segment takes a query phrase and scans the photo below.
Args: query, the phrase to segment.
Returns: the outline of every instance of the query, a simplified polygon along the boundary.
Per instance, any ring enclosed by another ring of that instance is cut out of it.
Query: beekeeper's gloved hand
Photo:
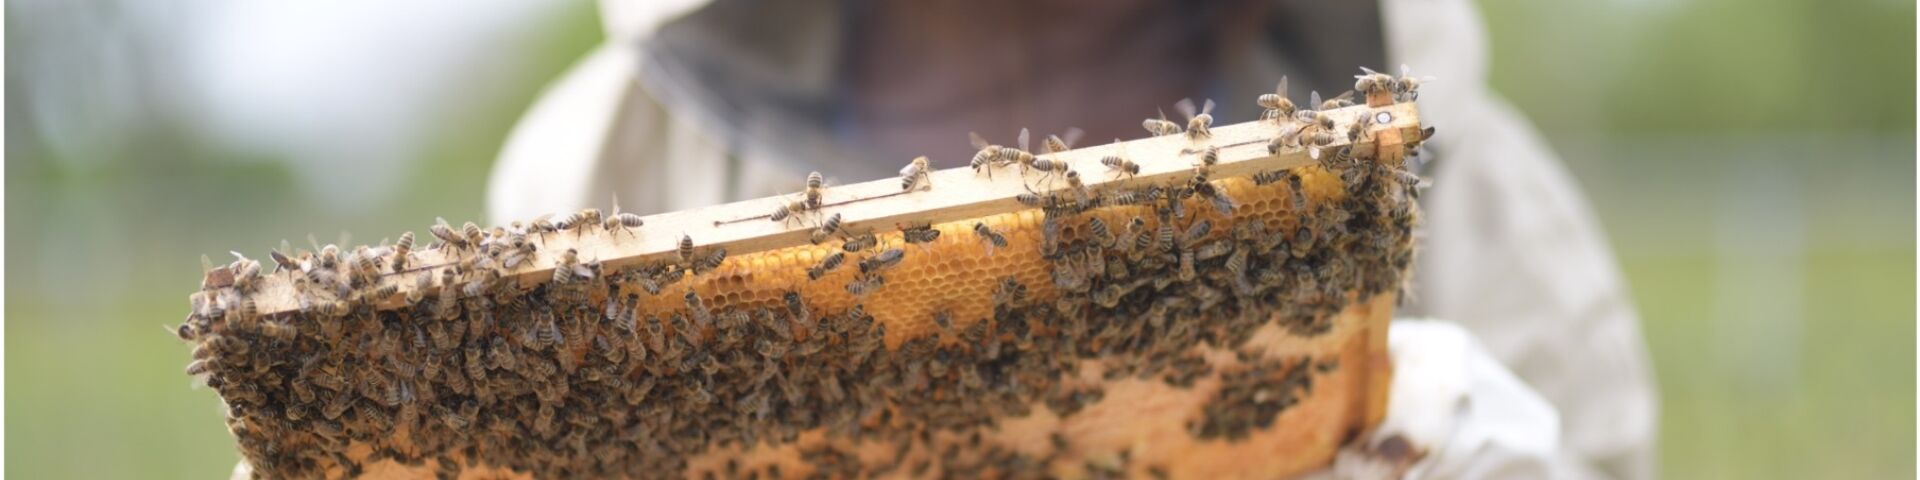
[[[1574,472],[1555,469],[1554,456],[1559,454],[1560,421],[1554,407],[1492,358],[1483,346],[1459,325],[1434,320],[1397,320],[1391,328],[1389,342],[1394,371],[1386,416],[1379,426],[1342,448],[1331,468],[1308,477],[1321,479],[1428,478],[1563,478],[1580,476]]]

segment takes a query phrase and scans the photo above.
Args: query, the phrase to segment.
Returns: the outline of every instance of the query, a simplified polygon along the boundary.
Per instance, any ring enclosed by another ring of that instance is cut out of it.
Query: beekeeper
[[[1431,76],[1419,99],[1424,122],[1439,128],[1422,171],[1434,185],[1423,198],[1426,223],[1407,317],[1392,327],[1391,349],[1397,371],[1385,422],[1344,449],[1327,476],[1574,478],[1652,476],[1657,407],[1643,336],[1608,246],[1576,185],[1529,124],[1485,85],[1489,51],[1479,15],[1468,0],[1296,1],[1245,2],[887,1],[605,0],[600,4],[607,40],[553,84],[517,124],[489,182],[488,213],[497,222],[599,205],[617,194],[628,211],[655,213],[796,191],[808,171],[819,170],[846,183],[892,176],[907,158],[931,154],[938,169],[964,165],[972,152],[964,133],[977,130],[998,143],[1011,143],[1019,126],[1052,133],[1076,125],[1096,139],[1141,137],[1140,119],[1184,96],[1217,99],[1219,124],[1253,120],[1259,112],[1252,100],[1286,74],[1296,103],[1309,91],[1338,92],[1349,88],[1357,68],[1412,65],[1416,75]]]

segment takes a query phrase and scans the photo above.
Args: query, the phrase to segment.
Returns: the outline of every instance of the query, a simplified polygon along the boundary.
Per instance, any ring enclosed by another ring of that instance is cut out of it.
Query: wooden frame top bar
[[[504,276],[525,286],[549,280],[559,252],[576,248],[582,261],[601,261],[608,270],[662,260],[677,261],[677,243],[683,234],[691,237],[699,250],[718,246],[735,255],[807,244],[817,217],[807,213],[805,222],[772,222],[767,216],[780,204],[799,198],[797,193],[643,217],[646,225],[635,230],[602,231],[597,225],[579,233],[564,231],[533,235],[540,253]],[[826,188],[821,215],[841,214],[847,232],[884,231],[906,226],[948,222],[1028,209],[1015,198],[1025,193],[1059,193],[1069,188],[1063,179],[1042,180],[1041,172],[1021,173],[1017,165],[977,172],[965,167],[930,172],[931,190],[902,191],[899,176]],[[1192,152],[1210,144],[1220,146],[1219,162],[1211,169],[1213,178],[1247,176],[1258,172],[1317,164],[1305,149],[1289,148],[1273,155],[1267,145],[1282,130],[1284,123],[1257,121],[1214,127],[1211,142],[1195,142],[1182,133],[1092,146],[1040,157],[1067,161],[1089,190],[1131,188],[1185,181],[1193,175],[1198,156]],[[1355,157],[1370,158],[1377,142],[1398,143],[1401,138],[1419,139],[1421,124],[1414,103],[1401,103],[1377,107],[1360,105],[1323,112],[1334,120],[1337,140],[1323,150],[1352,146]],[[467,254],[456,249],[415,250],[408,270],[382,275],[381,285],[397,285],[400,294],[379,301],[377,308],[386,309],[400,306],[420,275],[435,275]],[[258,312],[264,316],[301,309],[292,279],[296,272],[284,271],[265,275],[252,295]],[[1118,153],[1141,166],[1137,176],[1117,176],[1100,162],[1103,157]],[[1376,118],[1361,142],[1351,145],[1345,133],[1362,114]],[[208,273],[209,285],[223,285],[211,279],[232,276],[224,267]]]

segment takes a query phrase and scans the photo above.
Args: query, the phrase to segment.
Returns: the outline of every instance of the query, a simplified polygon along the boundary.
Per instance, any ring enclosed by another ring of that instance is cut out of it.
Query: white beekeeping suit
[[[1602,234],[1574,183],[1530,126],[1484,84],[1488,52],[1478,14],[1466,0],[1382,0],[1377,11],[1387,61],[1436,78],[1421,88],[1423,121],[1438,127],[1427,175],[1435,185],[1423,200],[1426,223],[1408,313],[1439,320],[1396,322],[1391,340],[1396,372],[1387,419],[1378,430],[1347,449],[1326,476],[1366,478],[1403,472],[1413,477],[1646,478],[1652,476],[1657,411],[1648,359],[1637,319]],[[792,104],[804,111],[808,95],[828,90],[834,47],[829,39],[775,44],[777,55],[741,63],[758,67],[712,69],[732,56],[752,57],[766,52],[703,38],[727,18],[724,13],[686,20],[717,6],[703,1],[608,1],[601,5],[609,39],[551,87],[518,124],[503,151],[488,188],[489,215],[498,222],[599,205],[617,194],[626,210],[655,213],[794,191],[809,169],[850,176],[849,155],[806,122],[760,110],[741,115],[738,106],[760,103]],[[753,29],[830,27],[845,20],[815,1],[755,4]],[[667,41],[693,47],[702,58],[677,57],[658,47]],[[1287,69],[1267,64],[1239,72],[1271,79]]]

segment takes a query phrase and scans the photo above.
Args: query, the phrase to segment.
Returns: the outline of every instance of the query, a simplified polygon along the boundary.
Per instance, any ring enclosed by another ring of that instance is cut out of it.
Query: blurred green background
[[[181,374],[188,349],[159,328],[182,317],[204,253],[220,261],[231,248],[258,256],[285,238],[303,246],[310,231],[327,243],[346,230],[365,243],[425,226],[432,218],[479,219],[487,168],[513,121],[547,82],[600,40],[592,4],[427,1],[407,6],[260,7],[225,3],[28,0],[6,5],[6,361],[7,475],[23,478],[223,478],[235,460],[214,395]],[[1638,302],[1658,372],[1662,403],[1661,470],[1671,478],[1874,478],[1914,476],[1914,3],[1889,1],[1729,0],[1556,2],[1480,1],[1493,42],[1495,87],[1532,117],[1580,180],[1604,223]],[[389,83],[423,64],[454,73]],[[326,54],[333,41],[360,47],[354,59]],[[351,95],[296,86],[334,81]],[[444,26],[473,15],[484,27]],[[278,42],[253,42],[264,31]]]

